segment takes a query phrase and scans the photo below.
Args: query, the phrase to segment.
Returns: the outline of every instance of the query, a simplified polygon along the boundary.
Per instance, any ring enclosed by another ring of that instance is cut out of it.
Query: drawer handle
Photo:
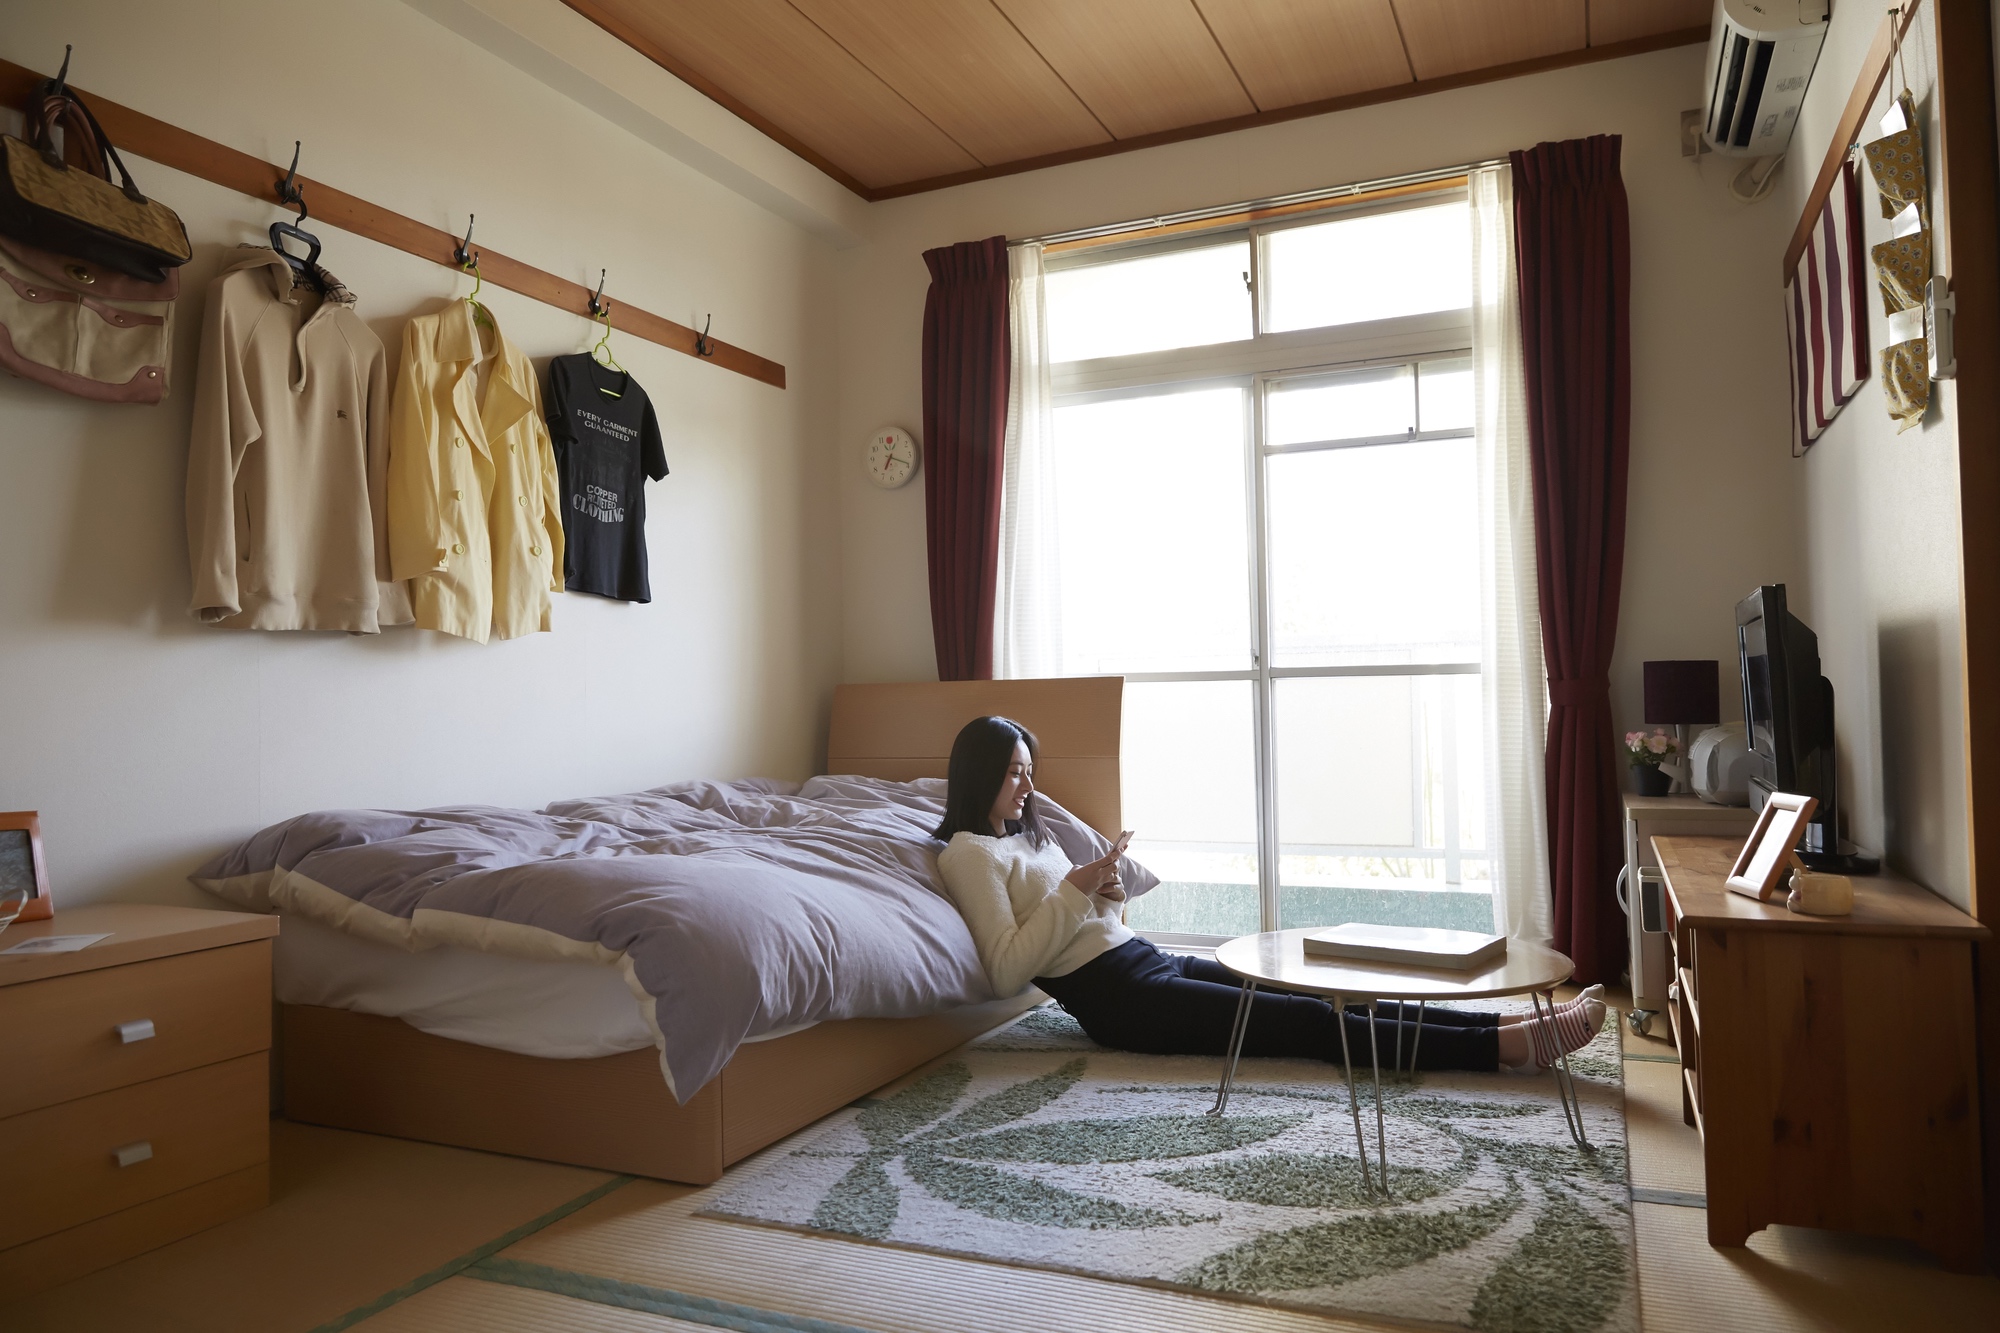
[[[155,1025],[149,1018],[116,1025],[115,1030],[121,1043],[129,1044],[150,1039],[156,1035]]]
[[[128,1167],[149,1160],[153,1157],[153,1148],[150,1141],[140,1141],[116,1149],[113,1155],[119,1167]]]

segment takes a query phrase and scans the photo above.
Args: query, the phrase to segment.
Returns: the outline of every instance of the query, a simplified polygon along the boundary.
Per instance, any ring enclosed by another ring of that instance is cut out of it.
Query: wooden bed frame
[[[316,1006],[281,1005],[280,1048],[284,1113],[293,1120],[692,1183],[709,1184],[734,1163],[1030,1008],[1040,995],[1028,994],[920,1018],[834,1020],[782,1038],[742,1045],[719,1076],[682,1105],[666,1089],[653,1048],[578,1061],[530,1057],[422,1033],[399,1020]],[[1037,786],[1109,837],[1120,828],[1119,750],[1122,714],[1122,677],[844,686],[836,688],[826,770],[901,780],[945,774],[951,742],[966,721],[985,714],[1009,715],[1035,731],[1041,746]]]

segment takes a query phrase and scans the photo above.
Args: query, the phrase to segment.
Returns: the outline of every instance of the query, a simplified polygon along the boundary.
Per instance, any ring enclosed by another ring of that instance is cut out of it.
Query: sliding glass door
[[[1366,921],[1486,928],[1492,921],[1482,754],[1480,538],[1465,307],[1468,302],[1464,204],[1450,202],[1188,242],[1050,271],[1048,294],[1058,391],[1051,484],[1059,662],[1065,673],[1126,675],[1124,805],[1137,856],[1164,880],[1131,906],[1127,919],[1147,933],[1193,941],[1281,927]]]

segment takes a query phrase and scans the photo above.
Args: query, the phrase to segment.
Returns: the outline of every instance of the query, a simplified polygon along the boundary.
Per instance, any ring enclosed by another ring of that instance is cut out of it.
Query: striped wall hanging
[[[1826,200],[1784,291],[1791,367],[1792,454],[1799,457],[1821,435],[1855,391],[1870,377],[1865,303],[1866,285],[1858,186],[1854,165],[1850,158]]]

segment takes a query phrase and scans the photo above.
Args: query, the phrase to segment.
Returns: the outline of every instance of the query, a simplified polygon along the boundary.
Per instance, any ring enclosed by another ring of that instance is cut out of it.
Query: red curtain
[[[1511,153],[1541,614],[1551,707],[1546,754],[1547,804],[1556,947],[1573,958],[1579,983],[1616,980],[1624,957],[1624,924],[1613,893],[1622,854],[1620,771],[1609,696],[1609,670],[1617,627],[1624,542],[1630,415],[1630,264],[1627,201],[1619,169],[1620,137],[1596,136]]]
[[[1008,258],[1004,236],[926,251],[923,256],[931,275],[923,326],[923,442],[931,611],[939,680],[991,679],[1005,427],[1011,368],[1008,315]]]

